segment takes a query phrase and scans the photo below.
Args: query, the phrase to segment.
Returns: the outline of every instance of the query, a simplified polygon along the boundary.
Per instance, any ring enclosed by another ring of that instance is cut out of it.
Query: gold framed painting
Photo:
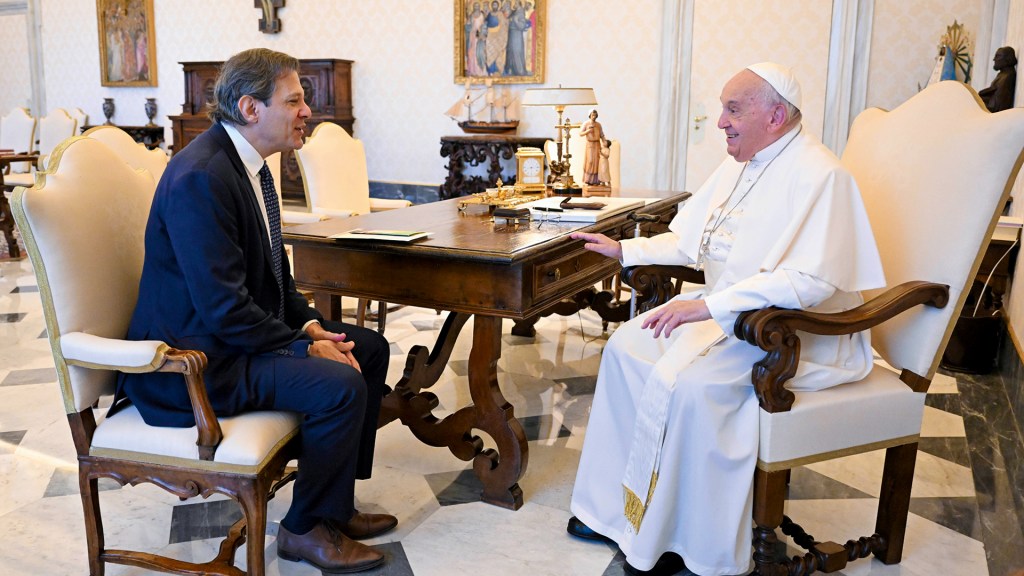
[[[546,9],[547,0],[454,0],[454,83],[482,83],[487,80],[500,84],[541,84],[544,80]]]
[[[153,15],[153,0],[96,0],[97,12],[101,76],[101,86],[157,86],[156,50]]]

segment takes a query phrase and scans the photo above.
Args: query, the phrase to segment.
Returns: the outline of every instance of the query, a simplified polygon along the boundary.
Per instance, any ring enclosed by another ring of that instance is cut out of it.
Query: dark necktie
[[[270,236],[271,255],[274,273],[281,297],[277,314],[279,320],[284,320],[284,298],[282,264],[282,256],[283,246],[281,230],[279,201],[275,189],[273,177],[267,164],[265,162],[259,173],[262,193],[266,209]]]

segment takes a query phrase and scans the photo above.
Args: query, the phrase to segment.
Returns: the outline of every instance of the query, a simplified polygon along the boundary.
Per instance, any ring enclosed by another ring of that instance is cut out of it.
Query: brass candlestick
[[[550,162],[551,179],[553,191],[557,194],[579,194],[582,190],[575,182],[570,172],[572,154],[568,151],[572,128],[580,128],[581,124],[573,122],[567,117],[562,121],[562,110],[555,109],[559,112],[559,122],[555,127],[557,131],[556,146],[557,160]]]

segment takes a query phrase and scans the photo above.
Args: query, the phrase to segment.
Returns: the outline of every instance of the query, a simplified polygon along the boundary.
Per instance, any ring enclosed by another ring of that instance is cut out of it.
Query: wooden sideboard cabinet
[[[320,122],[329,121],[338,124],[354,135],[353,126],[355,119],[353,115],[351,71],[353,61],[337,59],[308,59],[300,61],[299,77],[305,93],[305,99],[312,112],[306,130],[307,137]],[[211,125],[206,115],[206,104],[212,99],[215,82],[222,62],[207,61],[203,62],[182,62],[185,78],[185,98],[181,115],[171,116],[174,151],[180,150]],[[279,184],[284,202],[305,203],[305,198],[300,171],[293,152],[282,155],[281,180]]]

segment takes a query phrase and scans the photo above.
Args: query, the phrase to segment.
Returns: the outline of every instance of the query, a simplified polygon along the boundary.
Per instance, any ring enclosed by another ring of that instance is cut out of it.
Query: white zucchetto
[[[746,67],[751,71],[763,79],[777,91],[779,95],[799,110],[802,105],[801,87],[795,76],[791,70],[773,62],[762,62]]]

